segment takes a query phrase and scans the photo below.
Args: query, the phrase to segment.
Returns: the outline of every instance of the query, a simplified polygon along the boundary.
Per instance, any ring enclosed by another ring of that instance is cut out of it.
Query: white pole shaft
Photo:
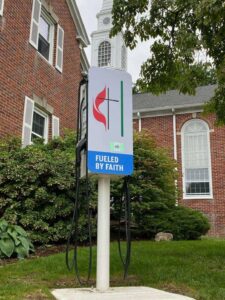
[[[98,210],[97,245],[97,290],[101,292],[105,292],[109,289],[110,271],[110,177],[100,177],[98,180]]]

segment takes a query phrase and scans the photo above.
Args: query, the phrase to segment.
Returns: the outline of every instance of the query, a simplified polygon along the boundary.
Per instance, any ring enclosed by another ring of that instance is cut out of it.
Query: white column
[[[176,123],[176,113],[174,109],[172,109],[173,117],[173,135],[174,151],[174,159],[177,163],[177,140]],[[179,204],[178,199],[178,195],[176,191],[176,199],[175,206],[178,206]],[[178,183],[176,179],[175,181],[175,186],[177,190]],[[177,171],[177,168],[174,169]]]
[[[140,112],[137,113],[138,121],[138,131],[141,132],[142,130],[142,121]]]
[[[174,108],[172,111],[173,113],[173,135],[174,151],[174,160],[178,161],[177,160],[177,143],[176,128],[176,116]]]
[[[98,291],[103,292],[107,291],[109,289],[110,271],[110,177],[100,177],[98,180],[98,213],[97,236],[97,284],[96,286]]]

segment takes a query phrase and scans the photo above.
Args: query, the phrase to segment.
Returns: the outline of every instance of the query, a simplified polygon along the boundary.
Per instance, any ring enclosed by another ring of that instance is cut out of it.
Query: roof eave
[[[141,114],[143,116],[153,116],[166,115],[170,115],[176,113],[180,114],[183,113],[189,113],[195,111],[202,111],[203,109],[204,103],[197,103],[195,104],[178,105],[172,106],[162,107],[154,108],[136,109],[133,110],[133,115]]]
[[[85,48],[86,47],[91,44],[84,25],[82,19],[77,5],[75,0],[66,0],[67,3],[72,17],[76,27],[77,31],[77,37],[82,38],[82,44]]]

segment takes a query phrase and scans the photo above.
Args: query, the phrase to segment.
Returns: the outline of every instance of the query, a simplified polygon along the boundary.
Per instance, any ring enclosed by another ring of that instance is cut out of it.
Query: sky
[[[101,10],[102,2],[104,0],[76,0],[77,4],[83,20],[86,30],[91,42],[91,36],[90,38],[91,33],[97,29],[97,23],[96,14]],[[139,76],[141,64],[146,60],[149,54],[149,43],[145,42],[147,43],[139,43],[138,47],[134,50],[132,51],[128,50],[128,71],[132,76],[133,82],[135,82]],[[91,64],[91,47],[90,45],[87,49],[86,47],[86,53],[89,61]]]

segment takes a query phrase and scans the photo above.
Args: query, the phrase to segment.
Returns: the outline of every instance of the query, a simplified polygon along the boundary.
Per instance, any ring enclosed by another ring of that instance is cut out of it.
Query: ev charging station
[[[131,76],[126,72],[114,69],[93,67],[89,70],[88,77],[83,79],[80,84],[78,112],[76,156],[76,191],[74,212],[69,237],[67,242],[66,257],[66,264],[69,270],[75,270],[76,277],[80,284],[87,284],[91,276],[92,262],[92,240],[91,215],[90,208],[88,208],[89,252],[89,264],[87,280],[86,283],[81,279],[78,264],[78,246],[80,194],[80,183],[83,178],[86,183],[86,201],[89,205],[88,185],[90,176],[98,179],[97,230],[97,291],[102,292],[109,290],[110,256],[110,177],[124,177],[123,191],[120,203],[120,210],[122,211],[123,201],[125,208],[125,216],[126,238],[127,243],[125,259],[121,252],[120,241],[120,219],[119,222],[119,252],[122,263],[124,267],[124,279],[127,275],[128,269],[130,262],[130,251],[131,247],[130,230],[130,198],[128,186],[128,176],[133,173],[133,133],[132,110],[132,83]],[[74,254],[72,260],[69,256],[69,248],[73,240],[74,246]]]
[[[133,135],[132,112],[132,81],[131,76],[127,73],[119,70],[100,68],[91,68],[89,72],[88,103],[88,130],[87,161],[88,171],[92,174],[98,175],[98,213],[97,236],[97,290],[103,292],[109,290],[109,276],[110,270],[109,266],[110,246],[110,176],[125,176],[133,174]]]
[[[76,153],[76,165],[80,167],[76,177],[77,183],[81,177],[94,176],[98,178],[98,197],[97,246],[97,256],[96,289],[69,289],[55,290],[51,293],[59,300],[121,300],[125,299],[134,300],[138,299],[147,300],[147,299],[162,300],[190,300],[190,298],[153,289],[142,287],[110,288],[110,178],[117,176],[130,176],[133,172],[133,126],[132,113],[133,109],[132,96],[132,81],[131,77],[127,72],[108,68],[102,68],[92,67],[89,71],[87,80],[82,81],[80,87],[80,93],[78,127]],[[77,273],[77,277],[80,282],[79,275],[77,268],[77,246],[76,244],[73,261]],[[78,193],[75,202],[75,210],[73,221],[77,224],[76,210],[78,206]],[[129,257],[124,266],[129,267]],[[77,191],[80,185],[76,183]],[[66,259],[68,259],[68,250]]]

